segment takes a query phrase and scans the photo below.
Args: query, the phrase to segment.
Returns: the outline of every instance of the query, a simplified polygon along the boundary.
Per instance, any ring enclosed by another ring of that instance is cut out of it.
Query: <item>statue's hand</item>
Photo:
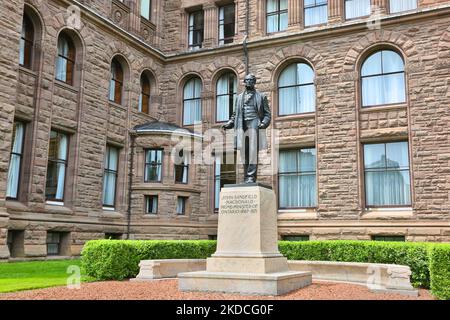
[[[228,122],[220,127],[224,130],[232,129],[234,126],[234,124],[232,122]]]
[[[260,122],[260,124],[258,126],[259,129],[265,129],[269,126],[263,122]]]

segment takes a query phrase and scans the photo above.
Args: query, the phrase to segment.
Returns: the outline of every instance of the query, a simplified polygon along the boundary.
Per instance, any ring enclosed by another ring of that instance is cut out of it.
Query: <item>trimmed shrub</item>
[[[430,263],[431,285],[431,290],[432,294],[440,299],[446,300],[450,300],[450,244],[440,244],[442,245],[437,245],[432,248],[430,254]]]
[[[411,282],[414,286],[429,287],[430,281],[428,251],[432,244],[428,243],[385,242],[369,241],[334,240],[329,241],[306,241],[302,242],[280,241],[279,244],[280,252],[290,260],[332,261],[374,263],[406,265],[412,269]]]
[[[139,273],[139,263],[141,260],[156,259],[174,259],[178,258],[203,259],[209,256],[215,252],[216,245],[215,241],[206,240],[190,241],[191,240],[182,241],[168,240],[170,241],[148,240],[144,241],[134,240],[93,240],[86,243],[81,254],[82,256],[82,266],[88,275],[100,280],[121,280],[134,277]]]
[[[280,252],[290,260],[333,261],[373,263],[408,265],[412,271],[411,282],[416,287],[430,288],[430,277],[432,293],[441,299],[450,299],[450,244],[399,242],[357,241],[349,240],[333,240],[331,241],[279,241]],[[204,259],[212,255],[216,249],[216,241],[212,240],[140,240],[93,240],[86,243],[82,252],[82,265],[87,275],[100,280],[121,280],[134,277],[139,273],[139,265],[140,260],[157,259]]]

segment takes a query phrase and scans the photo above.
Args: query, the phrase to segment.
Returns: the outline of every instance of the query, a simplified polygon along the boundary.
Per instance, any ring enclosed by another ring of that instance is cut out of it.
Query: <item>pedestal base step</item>
[[[178,273],[180,291],[196,291],[213,292],[236,293],[247,295],[282,295],[294,290],[302,288],[312,283],[312,272],[301,272],[291,271],[261,274],[255,273],[238,273],[198,271],[200,272]]]

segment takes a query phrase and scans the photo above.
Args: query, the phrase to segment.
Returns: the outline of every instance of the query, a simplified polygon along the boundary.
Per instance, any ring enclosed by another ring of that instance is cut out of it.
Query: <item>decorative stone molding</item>
[[[409,62],[420,62],[420,56],[415,44],[411,39],[403,34],[397,32],[385,30],[378,30],[367,34],[359,39],[347,53],[342,69],[343,72],[356,71],[358,61],[363,53],[371,46],[379,44],[381,45],[386,44],[391,44],[400,48]]]

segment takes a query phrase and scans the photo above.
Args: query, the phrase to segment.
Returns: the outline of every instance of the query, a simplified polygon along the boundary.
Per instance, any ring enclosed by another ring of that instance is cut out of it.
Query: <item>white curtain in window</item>
[[[409,171],[400,171],[394,170],[392,171],[386,171],[366,172],[365,176],[366,194],[366,201],[369,206],[404,205],[411,205],[410,192],[410,182]]]
[[[223,39],[225,38],[224,31],[224,25],[222,24],[223,25],[219,25],[219,39]],[[219,10],[219,21],[224,21],[224,12],[225,8],[224,7],[220,7]],[[224,44],[224,41],[222,40],[220,40],[220,44]]]
[[[314,73],[311,67],[303,63],[293,64],[287,67],[281,74],[279,82],[279,114],[284,115],[309,112],[313,112],[315,109],[315,88],[313,83]]]
[[[386,104],[399,103],[405,102],[405,81],[403,72],[398,74],[384,75],[371,77],[362,79],[362,100],[363,106],[369,106]]]
[[[371,14],[371,7],[370,0],[346,0],[345,3],[345,7],[346,19],[350,19],[359,17],[363,16],[367,16]]]
[[[390,13],[394,13],[406,11],[416,9],[417,7],[417,0],[390,0]]]
[[[218,80],[217,85],[217,121],[226,121],[230,118],[229,109],[229,98],[228,93],[230,92],[229,83],[229,76],[228,74],[223,76]]]
[[[188,81],[184,88],[184,107],[183,124],[188,125],[197,123],[201,122],[201,83],[200,79],[195,78]]]
[[[280,152],[279,198],[280,202],[280,207],[284,208],[303,207],[313,207],[316,203],[316,185],[315,162],[315,149],[305,149],[300,151],[284,151]]]
[[[8,175],[7,191],[6,196],[12,198],[17,198],[18,194],[18,186],[20,175],[21,159],[21,155],[16,155],[22,153],[24,134],[24,124],[20,122],[15,122],[15,134],[13,138],[14,139],[13,144]],[[17,154],[12,154],[16,152]]]
[[[188,44],[193,46],[194,40],[193,36],[194,37],[192,28],[194,27],[194,14],[190,14],[189,17],[189,25],[188,40]]]
[[[64,160],[64,162],[58,162],[57,165],[57,172],[58,176],[57,185],[56,195],[55,198],[61,201],[64,197],[64,190],[65,178],[66,166],[68,146],[68,139],[66,135],[60,134],[60,137],[58,153],[58,159],[60,160]]]
[[[177,200],[177,206],[176,210],[177,214],[184,214],[185,208],[185,198],[181,197],[178,197]]]
[[[64,57],[68,57],[69,53],[69,44],[65,38],[64,37],[60,37],[58,43],[58,54],[56,70],[56,79],[60,80],[61,81],[66,81],[67,79],[67,61]]]
[[[328,20],[328,11],[327,0],[305,0],[305,26],[309,26],[326,23]],[[315,5],[314,7],[306,7],[308,6],[312,6]]]
[[[116,175],[118,168],[118,162],[119,154],[118,149],[111,147],[107,147],[107,151],[105,157],[105,167],[103,187],[103,204],[109,206],[114,206],[116,183],[117,176]]]
[[[156,196],[148,196],[147,195],[146,200],[147,213],[157,213],[158,201],[158,197]]]

